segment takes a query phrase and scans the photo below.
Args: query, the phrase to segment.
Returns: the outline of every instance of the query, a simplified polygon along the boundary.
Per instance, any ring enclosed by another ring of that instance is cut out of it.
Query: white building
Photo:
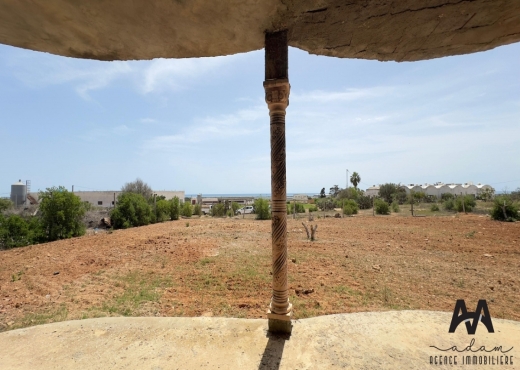
[[[428,196],[433,196],[440,198],[443,194],[448,193],[454,195],[472,195],[477,196],[482,193],[486,189],[494,190],[491,186],[478,183],[477,186],[470,182],[462,184],[454,184],[456,183],[446,184],[438,182],[434,184],[430,184],[426,183],[422,185],[418,184],[413,184],[403,185],[404,188],[407,194],[420,192],[424,193]],[[365,195],[370,196],[378,196],[380,187],[375,185],[370,187],[365,191]]]
[[[374,185],[370,187],[365,191],[364,195],[372,197],[374,196],[378,196],[379,195],[379,191],[380,187],[379,185]]]
[[[305,194],[294,194],[292,198],[292,200],[297,201],[295,202],[300,202],[307,203],[308,201],[308,196]]]
[[[118,195],[121,194],[121,191],[75,191],[74,194],[80,197],[83,202],[89,202],[91,205],[99,207],[112,208],[117,200]],[[157,196],[164,196],[167,200],[171,199],[176,196],[180,199],[181,203],[184,202],[185,191],[153,191],[153,194],[157,194]],[[38,193],[29,193],[34,199],[38,200]]]

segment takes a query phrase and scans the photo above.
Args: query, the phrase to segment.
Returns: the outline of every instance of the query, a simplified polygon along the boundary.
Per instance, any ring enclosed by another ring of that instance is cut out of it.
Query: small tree
[[[269,207],[269,203],[267,199],[259,198],[254,200],[254,208],[256,215],[256,219],[261,220],[266,220],[271,219],[271,213]]]
[[[476,206],[476,202],[474,197],[470,195],[464,195],[466,196],[461,196],[456,198],[454,203],[455,209],[459,212],[472,212],[473,208]]]
[[[455,206],[454,201],[453,199],[447,199],[444,203],[443,205],[445,210],[451,211],[454,210]]]
[[[374,203],[375,205],[375,211],[377,214],[386,215],[390,214],[389,205],[387,202],[381,199],[376,199]]]
[[[171,203],[166,200],[162,199],[156,201],[156,211],[157,217],[156,222],[163,222],[169,219],[170,219],[170,204]]]
[[[193,213],[193,208],[189,201],[185,201],[182,206],[181,209],[181,215],[184,217],[192,217]]]
[[[6,199],[0,199],[0,213],[5,211],[9,209],[13,206],[13,204],[10,200]]]
[[[176,195],[174,198],[169,201],[169,211],[170,219],[173,220],[177,220],[179,219],[180,211],[180,201],[178,197]]]
[[[325,188],[322,188],[320,192],[320,198],[324,198],[326,197]]]
[[[512,200],[510,196],[499,196],[494,199],[493,207],[490,213],[492,218],[492,219],[500,221],[511,221],[520,220],[519,207]]]
[[[394,200],[394,194],[396,194],[398,189],[399,185],[392,183],[386,183],[382,185],[381,186],[380,184],[379,195],[385,202],[390,203]]]
[[[85,227],[82,221],[85,213],[85,208],[80,198],[67,190],[64,186],[48,188],[45,192],[39,192],[41,220],[43,228],[48,240],[51,241],[84,235],[85,231]]]
[[[358,189],[357,188],[358,183],[359,184],[361,180],[360,176],[357,172],[353,172],[350,178],[350,182],[353,184],[354,188]]]
[[[350,215],[357,214],[358,212],[358,206],[357,202],[351,199],[347,199],[349,200],[346,200],[343,209],[343,213],[346,215]]]
[[[193,210],[193,214],[199,216],[199,217],[202,216],[202,209],[200,204],[196,204],[195,206],[194,204]]]
[[[356,200],[361,196],[363,195],[363,191],[355,188],[350,187],[352,188],[343,189],[338,192],[336,198],[339,199],[351,199]]]
[[[150,224],[152,220],[152,208],[145,198],[140,194],[129,192],[121,193],[118,197],[116,206],[111,213],[111,219],[113,227],[117,229],[141,226]]]
[[[316,203],[317,207],[321,209],[322,211],[333,210],[335,206],[335,202],[332,199],[328,198],[321,198],[317,200],[316,199]]]
[[[305,208],[303,204],[299,203],[289,203],[287,206],[287,213],[289,214],[293,214],[296,206],[296,213],[305,213]]]
[[[135,181],[127,183],[121,188],[121,190],[124,194],[126,192],[138,194],[142,195],[146,200],[149,200],[152,196],[152,190],[150,186],[138,177]]]
[[[211,209],[211,215],[214,217],[223,217],[226,215],[226,211],[225,204],[223,203],[217,203],[213,205]]]
[[[329,193],[332,198],[336,197],[341,190],[338,185],[335,185],[329,189]]]
[[[454,195],[450,193],[442,193],[441,196],[441,200],[446,201],[452,199],[454,199]]]
[[[359,209],[370,209],[372,206],[372,200],[370,196],[362,195],[356,199]]]
[[[232,202],[231,206],[233,215],[236,215],[237,211],[241,208],[240,204],[236,202]]]
[[[23,218],[18,215],[13,215],[6,217],[0,214],[0,249],[7,249],[21,246],[25,246],[31,244],[30,235],[29,225]]]
[[[492,199],[494,195],[495,191],[493,188],[483,188],[485,189],[481,192],[480,197],[482,200],[486,202]]]

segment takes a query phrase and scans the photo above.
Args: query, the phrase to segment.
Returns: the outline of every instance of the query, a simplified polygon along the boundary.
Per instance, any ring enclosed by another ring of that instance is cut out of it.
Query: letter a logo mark
[[[468,334],[473,335],[475,334],[478,323],[480,321],[485,325],[489,333],[494,333],[494,329],[492,323],[486,300],[479,300],[475,312],[468,312],[464,300],[457,300],[454,310],[449,330],[449,333],[454,333],[456,329],[461,322],[465,321],[465,323]],[[470,319],[474,319],[471,325],[470,323]],[[461,313],[459,316],[459,311]]]

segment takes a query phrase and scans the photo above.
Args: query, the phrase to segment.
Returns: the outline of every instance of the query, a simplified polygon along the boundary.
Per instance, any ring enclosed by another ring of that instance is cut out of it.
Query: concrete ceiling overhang
[[[289,45],[315,54],[346,58],[374,59],[384,61],[413,61],[481,51],[520,41],[520,0],[266,0],[16,0],[0,0],[0,43],[71,57],[105,60],[135,60],[139,59],[201,57],[235,54],[264,48],[264,32],[289,29]]]

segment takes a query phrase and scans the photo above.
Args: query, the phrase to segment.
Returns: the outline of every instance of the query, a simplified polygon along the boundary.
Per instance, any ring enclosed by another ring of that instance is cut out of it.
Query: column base
[[[267,310],[268,326],[268,331],[272,333],[291,334],[292,330],[292,320],[291,322],[292,314],[292,310],[288,313],[283,315],[272,313],[271,310]]]

